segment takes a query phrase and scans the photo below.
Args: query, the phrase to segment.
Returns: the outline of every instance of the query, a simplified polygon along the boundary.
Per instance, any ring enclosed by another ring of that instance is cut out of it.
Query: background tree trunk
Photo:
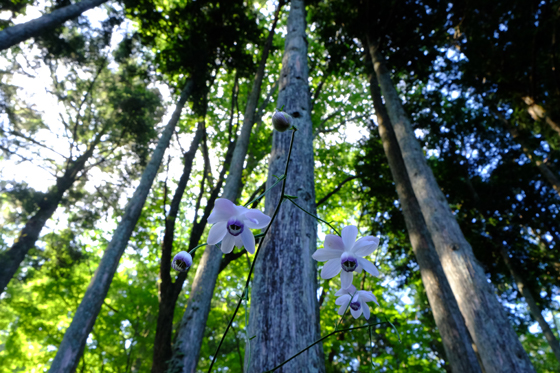
[[[152,370],[152,373],[164,373],[167,367],[167,362],[171,357],[172,324],[176,302],[175,289],[171,274],[171,263],[173,255],[173,248],[175,225],[181,201],[191,173],[194,157],[204,133],[204,121],[200,121],[196,132],[189,149],[184,156],[184,168],[173,197],[165,223],[165,231],[162,246],[160,272],[158,317],[154,342]]]
[[[534,372],[532,365],[493,290],[487,279],[483,270],[474,257],[471,246],[466,240],[434,176],[425,159],[424,154],[415,136],[409,121],[377,45],[372,45],[370,40],[369,48],[375,71],[387,104],[388,113],[394,128],[395,132],[412,186],[446,275],[476,346],[486,373],[509,372]]]
[[[2,265],[0,268],[0,294],[4,291],[6,287],[17,271],[21,263],[31,248],[33,248],[47,220],[51,218],[61,201],[65,192],[70,189],[77,178],[79,173],[84,170],[85,165],[92,155],[105,131],[101,131],[83,154],[68,165],[63,176],[57,178],[56,185],[50,189],[44,198],[39,204],[39,210],[29,219],[12,246],[7,251],[0,253],[0,262]]]
[[[173,348],[171,366],[181,372],[195,372],[200,355],[200,350],[216,282],[219,272],[222,259],[222,253],[219,247],[210,244],[205,250],[197,267],[196,273],[193,281],[188,303],[177,332],[177,337]],[[246,106],[242,128],[235,145],[222,197],[235,202],[240,192],[243,167],[248,148],[251,132],[255,120],[255,113],[260,93],[266,65],[282,3],[280,3],[276,11],[275,18],[264,47],[260,62],[254,80],[252,89]]]
[[[478,359],[472,347],[472,341],[457,303],[445,275],[410,182],[393,128],[383,103],[377,79],[374,74],[370,78],[370,88],[376,114],[380,134],[402,208],[408,233],[420,270],[422,279],[437,327],[441,336],[447,359],[454,373],[481,373]]]
[[[139,217],[147,196],[160,165],[184,106],[192,90],[193,83],[189,80],[182,92],[172,116],[161,136],[149,162],[141,177],[140,183],[127,205],[121,221],[117,227],[85,294],[64,336],[50,369],[51,373],[73,372],[79,363],[79,359],[83,352],[87,338],[92,329],[108,291],[122,255]]]
[[[249,342],[250,352],[245,352],[245,371],[259,373],[271,369],[320,338],[320,323],[317,297],[316,262],[311,258],[316,249],[317,221],[286,200],[281,207],[260,250],[262,250],[255,265],[255,273],[251,296],[249,335],[254,338]],[[314,163],[308,75],[305,6],[302,0],[292,0],[290,7],[277,106],[293,117],[293,125],[297,128],[286,183],[286,194],[296,196],[298,205],[315,214]],[[291,131],[281,133],[274,130],[267,185],[271,186],[277,179],[272,175],[283,175],[290,144]],[[282,372],[325,372],[322,346],[318,344],[277,371]],[[281,185],[267,194],[265,206],[267,214],[271,215],[280,198]]]
[[[560,345],[549,325],[544,318],[541,311],[536,302],[529,288],[526,283],[525,277],[520,274],[517,269],[504,246],[500,246],[500,253],[510,272],[521,294],[525,299],[531,314],[538,323],[557,360],[560,362]]]
[[[11,47],[32,37],[35,37],[49,31],[70,19],[76,18],[84,12],[101,4],[108,0],[83,0],[83,1],[60,8],[38,18],[18,25],[12,26],[0,31],[0,51]]]

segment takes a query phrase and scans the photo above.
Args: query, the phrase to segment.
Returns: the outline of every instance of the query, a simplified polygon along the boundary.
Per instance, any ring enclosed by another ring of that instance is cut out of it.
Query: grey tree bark
[[[27,222],[12,246],[7,251],[0,253],[0,282],[0,294],[2,293],[17,271],[21,263],[31,248],[33,248],[40,234],[48,219],[50,219],[58,207],[66,191],[70,189],[78,177],[79,173],[84,170],[85,165],[93,153],[105,131],[103,130],[95,138],[84,153],[76,159],[69,162],[63,175],[57,178],[56,183],[39,204],[39,209]]]
[[[0,51],[11,47],[32,37],[35,37],[56,27],[68,20],[77,17],[87,10],[98,6],[108,0],[83,0],[80,2],[66,6],[44,15],[38,18],[18,25],[12,26],[0,31]]]
[[[160,165],[184,106],[192,90],[193,83],[189,80],[181,93],[175,109],[159,140],[150,160],[143,173],[139,185],[127,205],[121,221],[117,227],[85,294],[78,308],[75,313],[71,324],[66,331],[50,369],[50,373],[74,372],[81,356],[88,336],[92,329],[108,291],[122,255],[139,217],[147,196]]]
[[[193,280],[188,303],[177,332],[177,336],[173,346],[172,357],[169,367],[169,371],[190,373],[195,372],[200,356],[200,350],[216,282],[219,272],[222,255],[220,248],[210,244],[205,250],[199,263]],[[248,148],[252,128],[255,121],[255,114],[265,70],[266,63],[272,43],[275,29],[282,3],[278,7],[272,27],[265,44],[257,72],[253,82],[253,86],[246,105],[243,123],[240,133],[237,138],[222,197],[235,202],[240,192],[243,167]]]
[[[509,373],[534,372],[534,369],[493,290],[486,277],[482,268],[475,258],[470,245],[466,240],[433,174],[426,161],[422,150],[414,135],[411,124],[405,112],[397,92],[392,82],[391,77],[377,46],[368,39],[372,62],[386,102],[387,110],[395,132],[412,186],[446,275],[482,361],[482,367],[486,373]]]
[[[513,262],[503,244],[500,248],[500,253],[506,264],[516,284],[518,289],[529,307],[529,311],[533,317],[538,323],[557,360],[560,362],[560,344],[549,325],[544,318],[541,311],[536,302],[528,286],[527,286],[525,277],[521,275]]]
[[[388,160],[401,205],[410,241],[420,269],[422,279],[437,327],[440,333],[447,358],[453,373],[481,373],[479,362],[473,349],[471,337],[466,327],[465,322],[444,272],[417,200],[413,191],[393,128],[382,100],[381,92],[376,78],[373,74],[370,78],[370,88],[378,124],[379,132],[382,139],[383,147]]]
[[[263,372],[273,368],[320,338],[320,323],[317,296],[317,266],[311,255],[316,251],[317,221],[286,200],[281,207],[261,247],[261,252],[255,264],[250,308],[249,335],[254,336],[245,351],[245,366],[247,372]],[[277,105],[293,117],[293,125],[297,128],[286,183],[286,194],[297,196],[297,203],[308,212],[315,213],[314,162],[308,76],[305,6],[303,0],[291,0]],[[276,181],[274,175],[283,175],[290,145],[291,131],[281,133],[274,130],[268,173],[267,188]],[[318,344],[282,367],[276,372],[325,372],[322,344]],[[270,216],[280,200],[281,186],[279,185],[266,196],[265,209]]]

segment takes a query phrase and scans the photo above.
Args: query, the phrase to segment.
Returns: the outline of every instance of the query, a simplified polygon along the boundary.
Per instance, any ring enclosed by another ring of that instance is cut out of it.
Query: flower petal
[[[253,229],[258,229],[266,227],[270,222],[271,218],[260,211],[255,209],[252,209],[247,211],[244,215],[244,219],[243,223],[244,223],[246,227]]]
[[[358,259],[358,263],[362,266],[364,270],[370,274],[375,277],[377,277],[379,276],[379,272],[377,268],[376,268],[374,264],[367,260],[359,257]]]
[[[320,249],[316,251],[315,251],[312,256],[316,261],[322,262],[327,261],[333,259],[340,259],[341,255],[343,252],[339,250],[327,249]]]
[[[344,245],[342,241],[341,237],[331,234],[327,234],[325,238],[324,244],[324,248],[326,249],[330,249],[344,251]]]
[[[344,294],[336,299],[335,302],[336,305],[342,305],[344,304],[347,305],[349,301],[350,303],[351,297],[349,294]]]
[[[252,233],[249,229],[245,229],[240,235],[243,243],[243,245],[248,252],[252,254],[254,254],[255,250],[255,239]]]
[[[324,279],[328,279],[332,278],[338,274],[341,270],[342,268],[339,259],[331,259],[325,263],[321,272],[321,277]]]
[[[349,272],[343,271],[341,273],[341,286],[344,290],[345,289],[349,288],[352,284],[353,276],[353,272]]]
[[[379,244],[379,238],[371,236],[366,236],[361,238],[356,241],[352,250],[357,256],[365,257],[366,256],[372,254]]]
[[[354,294],[356,290],[356,287],[353,285],[349,285],[351,286],[346,289],[343,288],[339,290],[335,293],[335,296],[341,296],[345,294]]]
[[[350,310],[352,315],[355,319],[359,318],[359,317],[362,313],[362,307],[361,307],[357,310],[355,310],[350,307]]]
[[[215,206],[207,220],[209,224],[214,224],[218,222],[225,221],[232,217],[237,215],[237,210],[235,204],[229,200],[224,198],[218,198],[215,202]]]
[[[221,247],[221,251],[226,254],[230,253],[233,249],[235,241],[235,237],[230,234],[226,234],[222,242]]]
[[[240,235],[236,236],[235,235],[234,241],[235,248],[236,247],[240,248],[244,246],[242,238],[240,233]]]
[[[214,245],[223,240],[227,232],[227,223],[226,221],[222,221],[217,223],[212,226],[209,232],[208,236],[207,243],[211,245]]]
[[[351,251],[356,240],[357,234],[358,234],[358,230],[356,226],[352,225],[343,228],[341,232],[341,237],[344,244],[345,251]]]
[[[363,301],[368,302],[372,301],[379,305],[376,298],[371,291],[365,291],[361,290],[359,291],[358,291],[360,299],[365,300]]]
[[[348,302],[347,302],[342,305],[341,306],[338,310],[337,312],[341,317],[347,309],[348,307]]]
[[[370,314],[370,310],[366,302],[362,300],[360,300],[361,308],[363,312],[364,316],[367,319],[365,320],[369,320]]]

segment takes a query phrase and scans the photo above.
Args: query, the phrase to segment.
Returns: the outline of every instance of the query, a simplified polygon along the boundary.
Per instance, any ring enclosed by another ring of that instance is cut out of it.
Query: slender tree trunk
[[[393,125],[411,183],[447,278],[452,289],[471,335],[475,343],[486,373],[494,373],[501,372],[508,373],[535,372],[531,363],[494,292],[492,287],[487,281],[484,271],[475,258],[470,245],[466,240],[434,176],[425,159],[424,154],[416,138],[383,59],[376,46],[368,42],[374,68],[387,104],[388,113]]]
[[[32,37],[38,36],[62,24],[66,21],[77,17],[87,10],[99,6],[108,0],[82,0],[81,2],[75,3],[55,10],[38,18],[18,25],[12,26],[0,31],[0,51],[11,47]]]
[[[560,362],[560,345],[549,325],[544,318],[528,286],[527,286],[525,277],[519,273],[516,267],[512,262],[512,260],[504,246],[500,246],[500,253],[504,260],[521,294],[525,299],[529,307],[529,310],[534,319],[537,321],[557,360]]]
[[[189,80],[182,92],[172,116],[161,136],[149,162],[141,177],[140,183],[127,205],[121,221],[115,231],[112,239],[104,253],[100,263],[80,304],[74,315],[73,319],[64,336],[50,369],[51,373],[73,372],[76,368],[83,351],[88,336],[92,329],[108,291],[122,255],[128,243],[129,239],[136,224],[165,152],[169,144],[176,125],[179,120],[182,110],[192,90],[193,83]]]
[[[370,87],[375,109],[379,130],[403,212],[412,247],[419,265],[422,279],[439,332],[441,336],[447,359],[454,373],[480,373],[481,369],[476,355],[472,347],[472,342],[456,300],[444,272],[410,182],[390,120],[383,104],[380,89],[376,78],[373,74],[370,79]]]
[[[0,254],[0,288],[0,293],[3,292],[10,281],[14,276],[29,250],[34,247],[41,231],[45,225],[47,220],[52,217],[62,199],[65,192],[70,189],[77,178],[79,172],[83,171],[86,163],[92,155],[104,132],[104,130],[98,134],[85,153],[69,164],[63,176],[57,178],[56,185],[50,189],[46,196],[39,204],[39,210],[29,219],[10,249]]]
[[[273,222],[255,265],[249,324],[249,335],[254,336],[245,352],[245,371],[260,373],[273,368],[320,338],[320,323],[317,296],[317,266],[311,255],[316,251],[317,221],[289,202],[285,202],[281,207],[275,221]],[[297,128],[286,183],[286,194],[296,196],[298,205],[311,213],[316,213],[314,182],[314,158],[308,75],[305,6],[303,0],[292,0],[290,7],[277,106],[293,117],[293,125]],[[267,185],[271,186],[277,179],[272,175],[283,175],[290,144],[291,131],[281,133],[274,130]],[[325,372],[322,344],[318,344],[276,371],[280,372]],[[265,211],[271,216],[281,196],[280,185],[266,196]]]
[[[181,372],[195,372],[200,355],[200,350],[214,290],[222,258],[222,253],[219,247],[211,245],[206,248],[198,265],[193,281],[188,303],[177,333],[177,337],[173,349],[173,356],[169,366]],[[222,197],[235,202],[239,195],[244,161],[246,156],[252,127],[254,123],[255,112],[259,97],[266,64],[281,6],[281,3],[276,12],[275,19],[264,47],[260,63],[253,83],[253,87],[248,99],[241,131],[237,139]]]
[[[165,231],[162,246],[160,269],[159,298],[159,309],[154,342],[152,370],[152,373],[164,373],[167,368],[167,362],[171,357],[171,352],[172,328],[175,305],[177,299],[174,284],[171,275],[171,263],[173,252],[174,233],[176,221],[181,201],[191,173],[194,158],[204,132],[204,122],[201,121],[196,132],[189,149],[184,156],[184,168],[173,197],[165,223]]]
[[[555,131],[560,135],[560,125],[551,118],[548,113],[542,106],[535,102],[533,98],[529,96],[526,96],[522,98],[527,105],[527,111],[535,121],[539,121],[544,119],[547,124]]]
[[[536,156],[523,140],[520,135],[518,130],[498,111],[494,110],[495,115],[500,119],[513,138],[515,140],[520,144],[524,153],[537,167],[541,173],[544,177],[558,194],[560,197],[560,180],[540,158],[541,157]]]

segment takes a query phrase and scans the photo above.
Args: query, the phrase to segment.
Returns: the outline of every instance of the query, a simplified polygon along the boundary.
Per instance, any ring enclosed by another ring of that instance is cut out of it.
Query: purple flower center
[[[230,234],[234,236],[237,236],[243,232],[244,228],[244,226],[242,222],[236,218],[233,218],[228,221],[227,225],[227,229]]]
[[[176,259],[174,262],[174,263],[178,270],[185,271],[188,267],[187,263],[184,260],[180,259]]]
[[[358,311],[361,307],[361,306],[360,302],[356,301],[357,302],[351,302],[350,304],[350,308],[355,311]]]
[[[341,266],[344,271],[348,272],[352,272],[356,270],[357,266],[357,259],[353,257],[348,255],[349,256],[344,255],[341,259]]]

